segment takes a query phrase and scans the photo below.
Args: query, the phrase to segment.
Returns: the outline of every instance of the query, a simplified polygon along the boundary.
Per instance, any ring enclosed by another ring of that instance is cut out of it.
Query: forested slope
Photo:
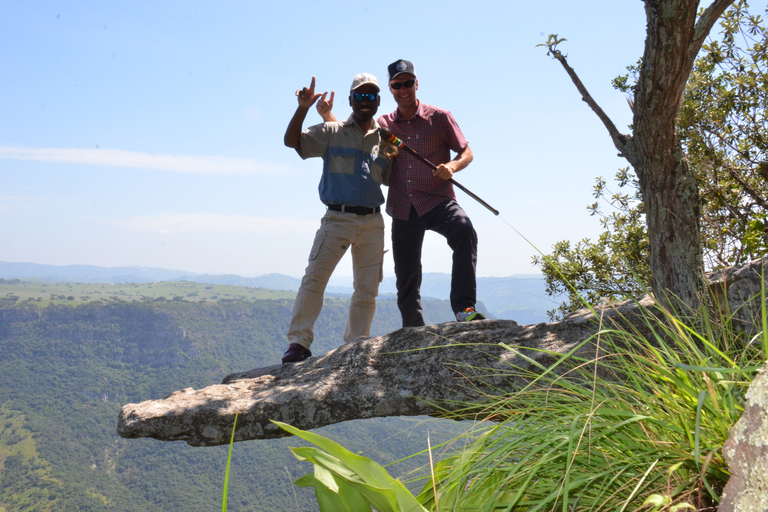
[[[0,511],[212,511],[220,508],[227,447],[193,448],[181,443],[120,439],[114,431],[120,405],[165,396],[178,389],[216,384],[228,373],[280,363],[292,304],[292,300],[257,300],[214,303],[158,300],[130,301],[115,300],[42,306],[30,301],[0,308]],[[311,469],[295,460],[286,447],[302,444],[293,439],[238,443],[234,448],[229,495],[229,510],[283,511],[288,510],[317,510],[312,492],[294,487],[291,482]],[[387,419],[351,423],[322,429],[322,433],[385,464],[426,447],[426,426],[412,419]],[[313,352],[321,354],[340,345],[346,318],[347,300],[329,299],[318,322]],[[380,301],[373,327],[376,335],[395,330],[400,323],[395,301]],[[459,432],[458,424],[429,421],[432,444]],[[450,311],[446,302],[430,302],[426,307],[430,322],[450,320]]]

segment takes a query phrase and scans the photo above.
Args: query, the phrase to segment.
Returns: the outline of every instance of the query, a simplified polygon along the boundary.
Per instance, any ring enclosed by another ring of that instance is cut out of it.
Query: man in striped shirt
[[[298,99],[297,109],[286,130],[283,144],[296,150],[301,158],[320,157],[324,160],[319,189],[320,199],[328,208],[317,231],[307,267],[296,298],[288,334],[289,347],[282,357],[283,364],[299,362],[311,357],[310,347],[314,338],[313,328],[322,308],[324,292],[329,278],[347,249],[351,247],[353,267],[354,288],[344,338],[345,343],[369,336],[379,284],[383,278],[384,225],[379,206],[385,201],[380,186],[388,182],[392,162],[379,153],[380,137],[378,124],[374,118],[380,103],[379,86],[375,77],[365,72],[354,76],[349,98],[352,114],[345,122],[327,122],[301,130],[309,108],[322,97],[325,102],[325,94],[315,93],[315,80],[313,76],[310,86],[296,92]]]
[[[434,170],[408,153],[402,151],[394,160],[386,207],[386,211],[392,218],[392,238],[398,301],[404,327],[425,325],[420,294],[422,275],[421,254],[425,230],[432,230],[444,236],[453,251],[453,258],[450,303],[458,321],[484,320],[484,316],[475,310],[476,285],[477,235],[469,218],[457,202],[453,187],[449,181],[455,173],[465,168],[473,159],[472,152],[451,112],[425,104],[417,99],[418,81],[413,63],[402,59],[388,65],[389,88],[398,106],[395,111],[377,119],[380,125],[387,128],[408,146],[438,167]],[[451,151],[457,154],[451,160]]]

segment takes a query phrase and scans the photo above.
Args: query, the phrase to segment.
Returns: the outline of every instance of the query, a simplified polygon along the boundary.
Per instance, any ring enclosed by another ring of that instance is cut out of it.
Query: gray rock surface
[[[740,419],[729,431],[729,438],[723,448],[723,454],[731,472],[731,478],[724,489],[718,510],[722,512],[764,512],[768,510],[768,364],[748,389],[745,412]],[[737,267],[729,267],[710,275],[710,291],[719,302],[722,311],[733,315],[735,328],[740,328],[753,335],[759,335],[762,321],[762,303],[760,299],[768,288],[766,277],[768,257]]]
[[[449,416],[497,389],[512,389],[526,382],[532,361],[546,365],[554,360],[546,351],[564,353],[596,332],[588,313],[581,313],[560,322],[523,326],[508,320],[489,320],[401,329],[390,334],[345,345],[320,357],[313,357],[301,363],[268,367],[228,376],[223,383],[198,390],[188,389],[175,392],[167,398],[122,406],[117,431],[123,438],[151,437],[162,440],[183,440],[195,446],[229,443],[235,413],[239,415],[235,437],[236,441],[282,437],[287,434],[269,421],[278,420],[302,429],[309,429],[349,420],[377,417],[412,415]],[[520,347],[520,351],[505,349],[501,344]]]
[[[713,273],[709,277],[709,287],[712,295],[723,313],[733,315],[735,328],[744,330],[752,334],[759,332],[755,327],[761,325],[762,306],[760,300],[763,286],[768,291],[768,273],[768,257],[739,266],[729,267]]]
[[[765,365],[748,390],[745,411],[740,419],[729,431],[729,439],[723,447],[723,454],[731,472],[731,476],[724,490],[718,510],[722,512],[765,512],[768,508],[768,365]]]

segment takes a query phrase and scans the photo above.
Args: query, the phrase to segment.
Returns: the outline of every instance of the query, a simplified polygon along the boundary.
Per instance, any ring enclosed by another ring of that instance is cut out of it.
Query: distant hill
[[[87,265],[75,265],[59,266],[28,263],[22,263],[0,262],[0,277],[9,278],[33,278],[49,280],[70,280],[99,283],[111,283],[130,282],[143,283],[172,280],[177,281],[187,279],[197,274],[188,272],[144,267],[118,267],[110,268]]]
[[[180,282],[91,286],[45,282],[32,284],[6,277],[0,284],[0,468],[0,511],[164,512],[171,510],[203,512],[219,510],[228,447],[192,448],[183,443],[165,443],[148,439],[126,440],[115,435],[116,416],[122,404],[163,397],[178,389],[216,384],[230,372],[279,364],[292,305],[289,293],[260,290],[237,294],[237,287]],[[234,446],[228,505],[228,512],[317,511],[312,491],[296,488],[291,482],[311,470],[311,465],[296,461],[287,447],[306,444],[296,439],[240,442]],[[427,429],[433,446],[462,432],[466,427],[461,423],[420,418],[392,418],[349,422],[317,430],[322,434],[383,464],[426,449]],[[318,321],[312,351],[318,356],[340,345],[349,301],[328,298]],[[398,328],[400,316],[393,300],[379,301],[373,329],[378,335]],[[426,301],[425,307],[429,323],[451,320],[451,312],[446,301]],[[392,473],[400,476],[427,462],[425,455],[390,468]]]
[[[111,268],[83,265],[59,266],[24,263],[0,262],[0,278],[25,278],[96,283],[150,283],[160,281],[188,281],[202,283],[264,288],[277,290],[298,291],[301,279],[279,274],[268,274],[256,277],[243,277],[235,275],[221,275],[199,274],[175,270],[140,267],[121,267]],[[521,324],[539,323],[547,320],[546,312],[555,308],[561,301],[546,295],[544,277],[538,274],[501,277],[484,277],[478,279],[478,299],[492,316],[498,318],[514,320]],[[442,273],[428,273],[423,276],[422,296],[445,300],[449,297],[451,275]],[[327,296],[347,296],[352,294],[351,279],[333,278],[327,290]],[[396,293],[395,280],[392,276],[382,282],[379,293],[383,296]]]

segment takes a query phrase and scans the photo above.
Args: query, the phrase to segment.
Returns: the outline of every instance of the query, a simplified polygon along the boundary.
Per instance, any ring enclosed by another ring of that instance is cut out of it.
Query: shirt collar
[[[355,126],[361,131],[363,130],[358,126],[352,114],[350,114],[350,115],[343,124],[346,126],[354,125]],[[377,130],[379,128],[379,124],[377,122],[375,118],[372,121],[371,131]]]
[[[418,105],[417,110],[413,117],[413,118],[417,117],[425,119],[424,110],[424,103],[418,99]],[[399,107],[396,110],[396,120],[404,121],[408,121],[400,112]]]

